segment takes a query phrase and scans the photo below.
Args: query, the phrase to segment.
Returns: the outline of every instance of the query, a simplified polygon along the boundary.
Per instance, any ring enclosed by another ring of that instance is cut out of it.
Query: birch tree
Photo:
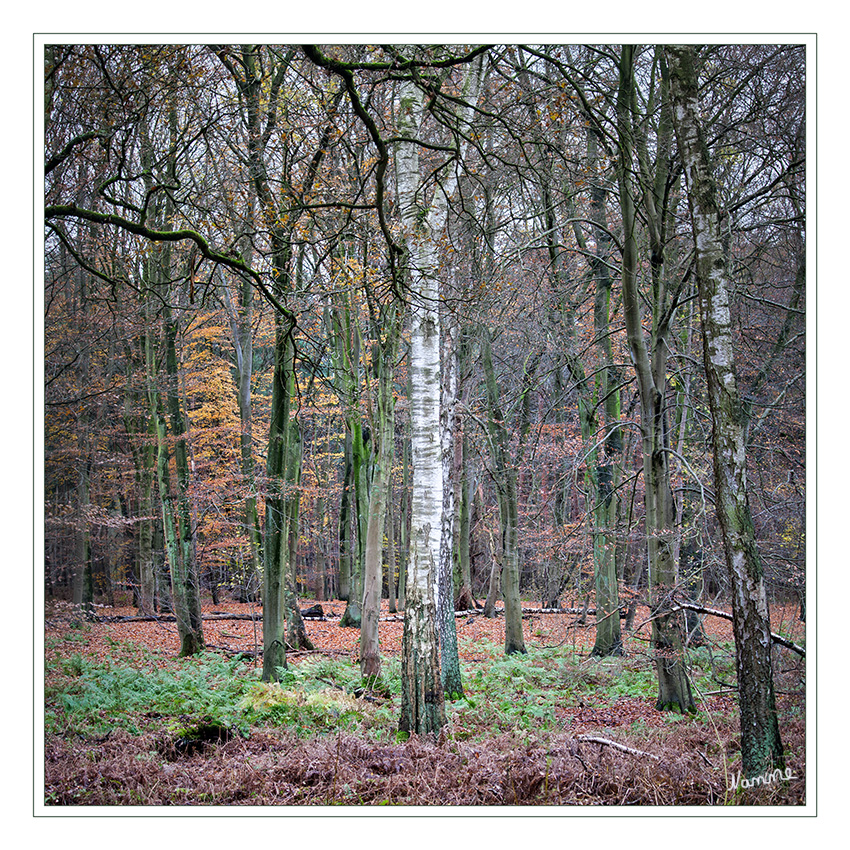
[[[756,543],[747,492],[745,414],[737,388],[731,314],[731,289],[727,258],[722,239],[716,187],[701,124],[695,49],[691,46],[675,45],[665,49],[669,64],[674,126],[684,166],[693,235],[703,341],[703,356],[713,428],[712,437],[717,511],[732,591],[743,770],[749,778],[774,768],[785,768],[777,717],[771,654],[770,622],[762,565]]]
[[[419,734],[438,731],[445,722],[444,694],[441,680],[437,630],[437,579],[440,556],[443,503],[443,475],[440,420],[441,388],[438,240],[445,227],[449,211],[449,203],[458,182],[455,163],[437,177],[430,203],[424,199],[419,160],[420,147],[418,140],[425,112],[425,94],[413,79],[401,84],[396,109],[398,133],[405,140],[396,145],[396,168],[399,211],[408,254],[411,312],[411,336],[410,359],[411,392],[410,407],[413,471],[410,554],[408,570],[403,648],[403,685],[400,730]],[[467,103],[459,111],[458,122],[462,127],[472,112],[468,104],[476,102],[484,71],[484,58],[480,55],[469,64],[461,95]]]

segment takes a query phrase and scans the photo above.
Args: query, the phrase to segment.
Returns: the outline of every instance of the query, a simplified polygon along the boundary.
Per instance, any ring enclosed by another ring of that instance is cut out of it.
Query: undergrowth
[[[178,669],[159,669],[153,665],[131,666],[124,652],[117,652],[118,658],[99,663],[79,653],[57,658],[47,666],[45,693],[45,733],[101,738],[119,727],[136,736],[156,725],[176,734],[194,721],[216,724],[247,734],[252,726],[283,726],[301,736],[333,732],[339,729],[360,730],[378,738],[390,736],[398,714],[393,697],[401,693],[400,663],[394,659],[386,661],[381,681],[365,688],[356,665],[325,658],[304,661],[279,671],[281,681],[267,684],[258,680],[259,672],[239,658],[230,661],[210,652],[183,661]]]
[[[246,732],[254,725],[285,727],[302,737],[338,730],[365,732],[377,739],[390,739],[396,730],[402,670],[398,659],[385,659],[381,680],[366,688],[356,663],[318,656],[281,668],[279,683],[260,683],[257,670],[239,659],[227,660],[211,652],[186,660],[175,670],[157,668],[132,645],[115,645],[115,656],[100,664],[79,653],[57,658],[47,667],[46,724],[48,733],[102,736],[117,726],[137,735],[155,720],[202,718]],[[585,707],[598,707],[624,699],[653,700],[656,686],[652,665],[646,657],[599,659],[582,657],[568,647],[532,648],[525,654],[505,656],[496,644],[483,640],[461,644],[465,654],[477,659],[463,664],[464,696],[446,705],[452,731],[460,739],[485,736],[497,731],[521,730],[552,731],[570,725],[570,713]],[[708,692],[734,675],[734,659],[723,649],[700,648],[689,652],[692,677],[698,693]]]
[[[161,667],[138,646],[115,643],[112,656],[100,663],[81,653],[74,640],[64,646],[71,654],[52,656],[45,673],[45,729],[48,741],[65,742],[67,757],[78,747],[89,748],[87,758],[100,758],[90,749],[121,740],[138,739],[140,748],[134,759],[156,773],[168,762],[202,751],[207,759],[235,738],[258,746],[268,735],[303,741],[324,741],[331,750],[341,734],[351,736],[374,748],[402,746],[397,730],[401,689],[401,661],[385,658],[380,682],[363,683],[357,663],[316,655],[279,670],[280,682],[261,683],[258,668],[240,658],[228,659],[210,652]],[[489,640],[461,642],[462,655],[475,659],[462,664],[464,695],[446,704],[447,724],[445,738],[452,752],[461,753],[463,747],[491,747],[494,741],[508,735],[513,745],[540,749],[544,790],[551,758],[545,752],[572,753],[564,738],[578,741],[587,730],[649,752],[679,751],[692,754],[715,785],[734,771],[740,755],[735,750],[737,716],[730,698],[724,710],[688,718],[653,712],[656,684],[652,660],[645,655],[600,659],[580,655],[568,646],[530,648],[526,654],[507,656]],[[734,680],[734,653],[729,645],[689,649],[688,660],[696,695],[719,692]],[[217,790],[202,798],[183,785],[173,802],[211,802]],[[72,797],[55,791],[49,802],[73,802]],[[706,800],[720,801],[716,786]],[[136,792],[141,803],[146,792],[141,786]],[[92,801],[82,790],[78,802]],[[596,785],[593,793],[609,793]],[[326,793],[337,795],[335,784]]]
[[[189,660],[177,670],[163,670],[152,666],[146,669],[128,666],[123,660],[97,663],[80,654],[57,660],[46,672],[46,726],[48,732],[80,734],[89,737],[104,736],[119,727],[137,735],[150,727],[151,721],[187,717],[207,718],[211,721],[246,730],[247,726],[236,706],[244,691],[246,679],[239,673],[244,664],[239,660],[226,661],[210,652]]]

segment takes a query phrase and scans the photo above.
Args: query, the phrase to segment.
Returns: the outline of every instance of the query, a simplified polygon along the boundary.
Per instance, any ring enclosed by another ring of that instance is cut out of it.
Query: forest
[[[44,515],[44,805],[49,806],[798,806],[806,804],[806,44],[49,44],[44,47]]]

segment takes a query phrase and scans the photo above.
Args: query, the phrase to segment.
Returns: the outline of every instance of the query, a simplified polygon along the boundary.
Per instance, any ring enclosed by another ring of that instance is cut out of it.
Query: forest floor
[[[744,789],[738,782],[740,755],[731,622],[705,617],[706,645],[687,651],[698,711],[694,716],[655,711],[656,684],[645,624],[625,640],[625,657],[591,658],[595,627],[578,625],[576,614],[527,614],[523,620],[527,656],[503,656],[504,620],[472,615],[457,618],[458,644],[464,678],[464,696],[446,703],[447,724],[439,739],[399,736],[401,618],[381,621],[382,686],[364,690],[357,664],[359,631],[338,625],[345,603],[321,602],[326,619],[305,621],[315,651],[289,653],[289,669],[279,685],[261,684],[255,650],[262,645],[262,621],[223,618],[261,615],[255,605],[225,602],[204,605],[206,653],[194,659],[179,659],[175,623],[133,620],[135,608],[97,608],[100,621],[73,627],[67,607],[53,602],[45,610],[45,804],[62,806],[272,805],[798,805],[805,802],[805,661],[785,648],[775,648],[777,700],[789,779]],[[801,644],[806,636],[795,607],[772,606],[772,630]],[[638,608],[636,624],[647,621],[648,610]]]

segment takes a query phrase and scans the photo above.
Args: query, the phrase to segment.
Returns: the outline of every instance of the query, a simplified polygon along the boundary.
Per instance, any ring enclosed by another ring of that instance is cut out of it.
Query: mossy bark
[[[459,470],[456,466],[457,419],[456,412],[458,393],[459,351],[458,326],[454,316],[447,316],[445,321],[441,423],[441,446],[443,482],[443,503],[440,548],[437,582],[437,612],[440,642],[441,662],[441,679],[445,693],[452,699],[459,699],[463,694],[463,688],[458,651],[455,613],[454,548],[456,521],[456,504],[458,500]]]
[[[685,666],[682,635],[682,616],[670,611],[677,578],[673,546],[674,508],[669,469],[669,438],[665,406],[667,338],[669,332],[668,295],[664,272],[663,247],[653,251],[650,265],[652,274],[651,331],[647,340],[642,320],[641,299],[638,289],[638,251],[635,189],[633,184],[635,127],[633,120],[635,90],[634,45],[624,45],[621,51],[617,100],[617,130],[619,149],[617,169],[623,232],[622,282],[624,315],[629,347],[637,378],[641,415],[642,446],[651,607],[653,612],[652,644],[659,684],[658,707],[690,713],[696,711]],[[668,217],[665,207],[656,207],[657,195],[650,185],[646,157],[641,156],[646,218],[653,245],[664,246],[663,229]],[[663,152],[668,125],[659,124],[658,150]]]
[[[481,327],[481,359],[487,391],[489,444],[499,507],[501,531],[501,588],[505,606],[505,655],[527,652],[524,642],[520,593],[518,499],[516,470],[509,452],[510,439],[500,401],[500,396],[493,365],[492,348],[489,329]]]
[[[280,677],[280,669],[286,669],[286,633],[287,587],[290,551],[286,480],[288,445],[290,434],[290,382],[294,367],[294,350],[291,339],[289,322],[283,317],[276,315],[275,348],[271,416],[267,457],[268,492],[266,498],[266,509],[264,537],[263,646],[263,681],[277,681]]]
[[[778,723],[772,669],[770,623],[763,569],[756,543],[747,493],[745,415],[737,387],[731,313],[731,286],[720,228],[717,190],[702,129],[695,50],[692,46],[670,45],[666,51],[669,62],[676,132],[683,160],[693,230],[696,271],[703,338],[703,355],[713,427],[712,434],[716,507],[732,589],[733,625],[735,637],[743,771],[748,778],[785,766]]]
[[[373,347],[373,364],[378,381],[374,427],[375,460],[370,491],[364,557],[361,633],[360,644],[362,676],[374,679],[380,676],[379,631],[378,627],[382,579],[383,541],[387,515],[387,507],[391,492],[392,468],[394,453],[395,414],[393,393],[394,367],[402,330],[400,305],[391,304],[385,313],[382,330],[376,329],[379,338],[383,330],[384,340],[378,339]]]
[[[165,362],[166,393],[167,401],[163,403],[158,385],[153,340],[149,331],[147,341],[150,410],[156,431],[157,445],[157,478],[162,512],[164,545],[171,578],[171,601],[181,645],[180,656],[194,655],[204,648],[199,586],[195,556],[194,536],[188,492],[190,478],[185,433],[185,421],[176,390],[177,385],[176,352],[175,345],[176,325],[167,314],[164,318],[166,343]],[[172,481],[170,469],[170,448],[173,443],[176,483]]]

